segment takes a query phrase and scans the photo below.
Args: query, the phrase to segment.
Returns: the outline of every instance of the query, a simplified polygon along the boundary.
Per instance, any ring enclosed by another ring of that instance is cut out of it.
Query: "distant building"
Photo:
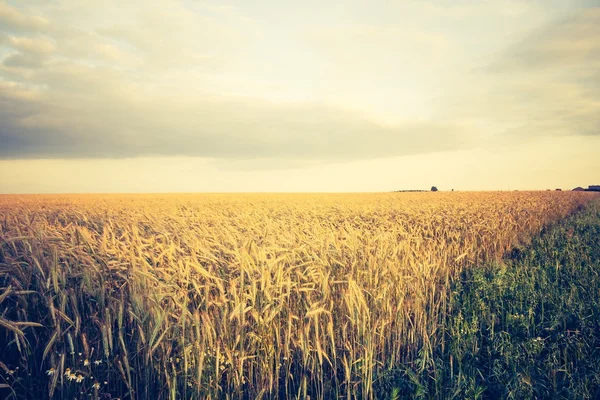
[[[600,185],[589,185],[587,189],[585,189],[581,187],[577,187],[572,190],[574,191],[591,191],[600,192]]]

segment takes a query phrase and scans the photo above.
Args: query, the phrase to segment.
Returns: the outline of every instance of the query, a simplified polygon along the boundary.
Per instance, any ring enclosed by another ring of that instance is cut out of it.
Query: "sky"
[[[368,192],[406,189],[505,190],[571,188],[600,182],[600,0],[310,0],[298,1],[276,0],[0,0],[0,193],[167,192]]]

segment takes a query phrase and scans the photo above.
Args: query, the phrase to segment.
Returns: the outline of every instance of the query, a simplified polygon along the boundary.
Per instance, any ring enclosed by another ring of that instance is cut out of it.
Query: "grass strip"
[[[456,399],[600,399],[600,201],[593,201],[575,214],[547,228],[526,247],[515,248],[504,261],[467,269],[453,289],[446,321],[438,332],[445,338],[435,351],[435,357],[426,365],[419,364],[419,359],[414,364],[398,368],[381,375],[376,381],[376,392],[378,398]]]

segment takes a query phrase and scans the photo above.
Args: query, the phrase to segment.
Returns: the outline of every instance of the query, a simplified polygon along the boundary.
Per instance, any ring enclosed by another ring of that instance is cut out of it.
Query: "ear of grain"
[[[373,398],[374,379],[387,369],[402,363],[435,373],[433,351],[445,341],[439,325],[448,309],[451,284],[462,271],[480,262],[498,259],[513,246],[526,241],[549,223],[571,212],[589,199],[578,193],[505,193],[367,194],[355,195],[190,195],[21,197],[17,200],[0,197],[0,303],[6,311],[0,317],[0,326],[8,335],[0,360],[6,364],[4,357],[31,357],[23,367],[55,368],[57,372],[41,384],[29,380],[23,384],[47,388],[42,397],[52,396],[77,397],[74,384],[65,374],[66,369],[87,371],[116,390],[126,390],[130,396],[149,397],[224,398],[230,395],[254,397]],[[42,352],[29,352],[28,342],[44,347]]]

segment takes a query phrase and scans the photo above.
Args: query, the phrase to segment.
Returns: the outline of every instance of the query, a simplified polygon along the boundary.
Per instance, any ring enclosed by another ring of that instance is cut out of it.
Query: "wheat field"
[[[0,196],[0,388],[8,397],[176,399],[233,398],[374,398],[373,386],[381,372],[400,364],[434,372],[432,349],[445,346],[442,330],[452,283],[464,269],[498,259],[517,245],[525,243],[545,226],[573,212],[592,197],[590,193],[559,192],[437,193],[330,194],[86,195]]]

